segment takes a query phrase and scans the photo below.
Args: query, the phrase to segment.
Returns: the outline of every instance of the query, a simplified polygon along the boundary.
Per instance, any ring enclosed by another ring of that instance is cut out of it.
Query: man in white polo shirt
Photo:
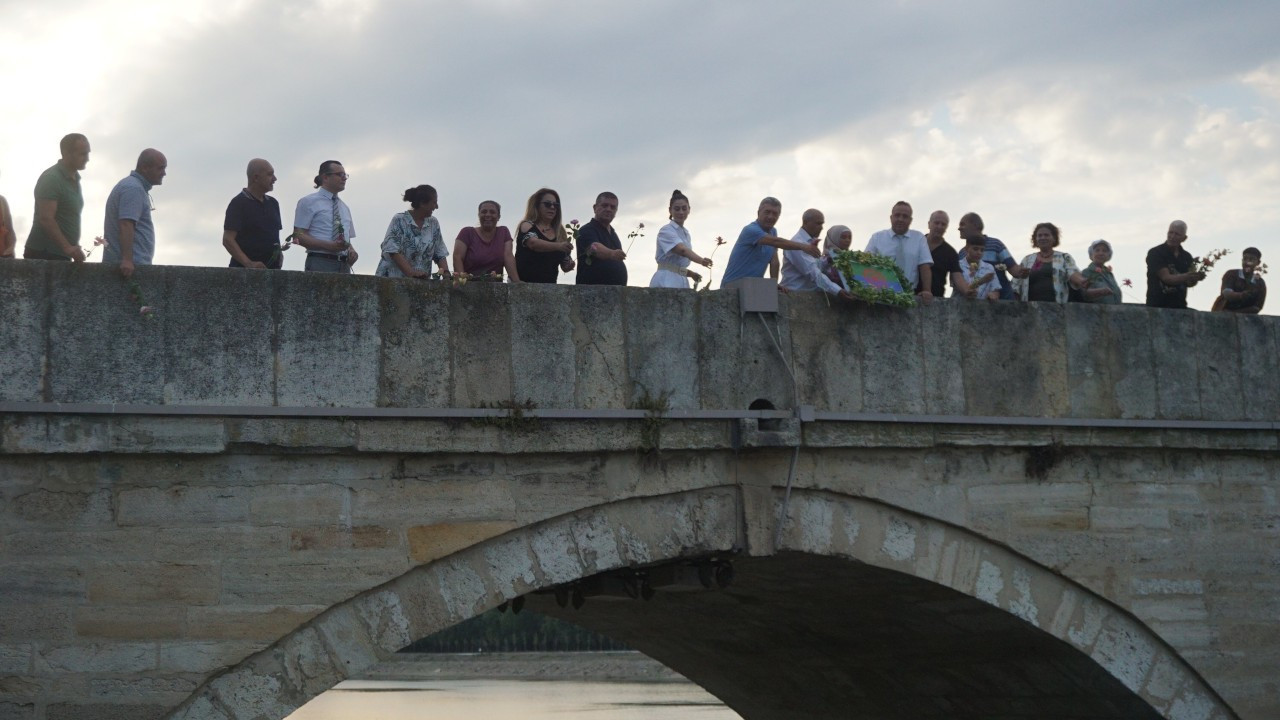
[[[305,270],[315,272],[348,273],[359,256],[350,243],[356,233],[349,208],[337,195],[344,190],[348,176],[341,162],[330,160],[322,163],[314,181],[317,191],[298,200],[295,214],[294,231],[295,242],[307,249]]]
[[[891,228],[873,233],[865,251],[893,258],[906,275],[906,280],[911,289],[915,291],[922,303],[929,304],[932,300],[932,258],[925,235],[910,228],[913,217],[912,207],[906,201],[899,201],[891,208]]]

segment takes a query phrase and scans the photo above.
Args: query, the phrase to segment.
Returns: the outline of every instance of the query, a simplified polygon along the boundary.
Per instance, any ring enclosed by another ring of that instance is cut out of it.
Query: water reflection
[[[567,713],[596,720],[671,720],[690,717],[700,720],[741,720],[740,716],[697,686],[686,682],[635,683],[631,682],[507,680],[459,680],[455,681],[346,681],[318,697],[291,715],[288,720],[458,720],[494,719],[543,720],[562,717]]]

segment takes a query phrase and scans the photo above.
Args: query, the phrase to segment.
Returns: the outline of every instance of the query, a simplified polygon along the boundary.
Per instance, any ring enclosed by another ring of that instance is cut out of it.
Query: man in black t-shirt
[[[257,158],[250,161],[247,168],[247,187],[231,200],[225,213],[223,244],[231,256],[229,267],[262,268],[279,269],[283,263],[279,245],[279,233],[282,225],[278,201],[267,194],[274,186],[276,179],[272,165],[266,160]]]
[[[1147,290],[1146,305],[1152,307],[1175,308],[1187,308],[1186,298],[1187,288],[1192,287],[1205,278],[1204,271],[1192,272],[1194,258],[1181,247],[1187,238],[1187,224],[1176,219],[1169,226],[1166,242],[1151,249],[1146,256],[1147,272]]]
[[[578,261],[576,285],[626,285],[628,276],[624,261],[626,257],[617,234],[610,225],[618,210],[618,198],[613,192],[601,192],[593,205],[594,218],[579,229],[576,246]]]
[[[944,235],[949,226],[949,215],[940,209],[931,214],[928,221],[926,238],[933,262],[931,292],[935,298],[943,298],[948,280],[953,288],[953,296],[955,293],[956,281],[955,274],[961,273],[958,251],[945,240]],[[923,287],[918,287],[917,292],[922,291]]]

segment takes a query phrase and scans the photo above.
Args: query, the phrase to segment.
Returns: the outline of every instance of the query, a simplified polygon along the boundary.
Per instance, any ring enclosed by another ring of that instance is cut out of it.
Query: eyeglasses
[[[323,174],[327,176],[333,175],[338,176],[345,180],[350,178],[350,175],[344,172],[327,172]]]
[[[551,209],[560,209],[560,204],[555,202],[541,201],[540,204],[543,207]]]

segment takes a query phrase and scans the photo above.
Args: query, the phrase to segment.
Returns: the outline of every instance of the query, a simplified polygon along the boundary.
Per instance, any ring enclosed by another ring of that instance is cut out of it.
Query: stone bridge
[[[279,720],[313,696],[418,639],[513,599],[621,639],[700,683],[747,718],[1067,718],[1270,719],[1280,716],[1279,340],[1275,318],[1123,308],[946,302],[908,311],[783,296],[777,313],[742,313],[737,292],[440,284],[223,269],[143,268],[135,275],[158,316],[144,319],[110,267],[0,262],[0,717],[4,720]]]

